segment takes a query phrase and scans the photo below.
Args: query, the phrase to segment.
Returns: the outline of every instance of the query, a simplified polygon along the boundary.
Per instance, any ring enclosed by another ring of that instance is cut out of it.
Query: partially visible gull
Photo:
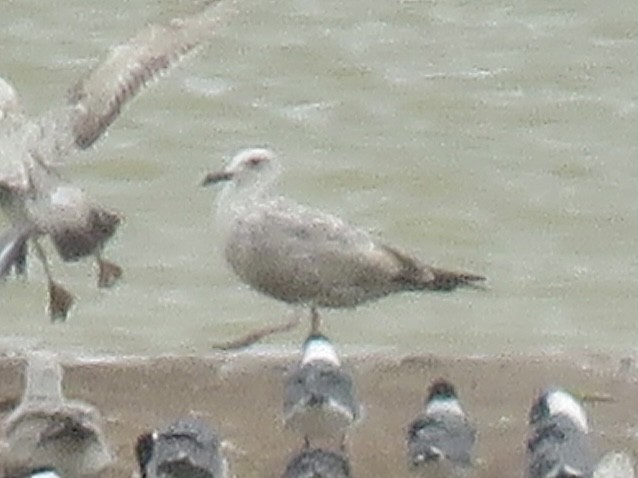
[[[559,478],[563,477],[580,478],[591,478],[596,464],[596,459],[593,448],[587,416],[583,407],[571,394],[562,389],[553,387],[542,391],[534,402],[529,415],[529,437],[527,443],[527,478]]]
[[[165,25],[151,25],[144,28],[127,42],[112,48],[101,63],[71,87],[65,103],[38,116],[27,117],[14,87],[0,77],[0,205],[11,223],[9,231],[0,237],[0,277],[7,275],[13,267],[18,274],[24,274],[26,265],[27,241],[31,242],[44,267],[49,282],[49,311],[52,319],[65,319],[73,301],[72,294],[54,280],[39,238],[49,236],[63,261],[75,261],[87,256],[95,256],[99,267],[98,285],[103,288],[112,285],[123,273],[119,266],[102,258],[103,248],[119,226],[121,219],[119,215],[104,208],[89,198],[85,192],[62,177],[56,168],[76,152],[91,147],[119,115],[123,107],[146,86],[199,47],[212,39],[221,20],[225,20],[236,8],[231,0],[208,3],[204,10],[183,18],[175,18]]]
[[[26,379],[26,387],[21,402],[2,422],[2,438],[4,447],[2,461],[9,469],[55,469],[62,477],[95,476],[112,463],[113,456],[102,430],[102,419],[98,410],[93,406],[82,401],[66,399],[62,391],[62,369],[54,354],[40,351],[29,354],[25,375]]]
[[[5,478],[64,478],[59,475],[53,468],[49,467],[38,467],[36,468],[27,468],[19,470],[15,470],[12,474],[4,477]]]
[[[162,431],[147,432],[139,436],[136,443],[135,452],[140,469],[140,478],[228,478],[228,463],[222,451],[223,444],[219,435],[204,422],[198,419],[190,418],[184,418],[178,420]]]
[[[330,451],[314,448],[316,449],[305,449],[291,459],[287,466],[282,478],[351,478],[352,476],[350,465],[346,458],[339,454]]]
[[[407,436],[408,460],[410,469],[426,476],[463,476],[470,470],[473,464],[473,450],[476,439],[476,431],[465,413],[457,396],[455,388],[450,382],[444,379],[440,379],[433,382],[429,388],[423,411],[419,415],[409,426]]]
[[[317,446],[316,440],[326,440],[339,443],[342,451],[346,451],[347,430],[356,421],[360,414],[360,408],[355,393],[354,383],[348,372],[344,370],[333,346],[327,337],[314,331],[304,342],[302,359],[293,374],[289,376],[285,383],[283,396],[284,420],[286,427],[303,435],[306,447]]]

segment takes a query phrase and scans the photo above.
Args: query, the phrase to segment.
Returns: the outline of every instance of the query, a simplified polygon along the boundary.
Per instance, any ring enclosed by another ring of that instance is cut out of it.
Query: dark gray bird
[[[202,421],[194,418],[185,418],[177,421],[161,432],[156,431],[140,435],[137,440],[135,451],[142,478],[228,478],[228,463],[222,452],[222,442],[218,434]]]
[[[549,388],[541,393],[532,406],[529,418],[529,436],[527,444],[527,455],[528,459],[527,472],[527,478],[591,478],[596,462],[591,440],[586,413],[580,403],[570,394],[564,390],[557,388]]]
[[[472,454],[476,439],[476,430],[469,420],[460,403],[453,385],[445,379],[439,379],[431,384],[423,410],[409,426],[407,436],[408,459],[410,468],[415,471],[421,471],[426,474],[434,476],[447,476],[463,474],[468,472],[473,464]]]
[[[208,7],[202,12],[180,19],[173,19],[168,25],[149,25],[127,42],[112,48],[103,62],[72,86],[66,99],[60,106],[35,117],[26,117],[16,90],[0,77],[0,204],[13,228],[3,237],[0,252],[5,252],[0,261],[0,277],[5,276],[13,267],[18,274],[25,274],[27,248],[26,233],[43,265],[49,284],[49,313],[53,319],[64,319],[73,303],[73,295],[54,280],[44,250],[39,241],[42,236],[49,236],[63,261],[76,261],[87,256],[95,256],[99,267],[98,286],[109,287],[121,276],[122,268],[101,258],[104,246],[116,231],[121,221],[120,216],[102,207],[89,198],[80,188],[63,179],[56,168],[76,153],[93,145],[120,114],[123,107],[147,85],[213,37],[221,16],[234,8],[231,1],[221,4],[232,6],[226,12]]]
[[[62,369],[55,355],[42,351],[29,354],[26,371],[26,387],[21,402],[2,422],[2,435],[4,447],[3,463],[10,470],[33,469],[55,469],[62,477],[95,476],[112,463],[113,456],[102,430],[102,420],[98,410],[93,406],[81,401],[66,399],[62,392]]]
[[[304,449],[289,462],[283,475],[283,478],[351,478],[351,473],[350,466],[347,460],[342,455],[332,452],[319,449]]]
[[[287,427],[299,433],[304,437],[306,446],[310,446],[310,441],[339,438],[341,447],[345,447],[346,431],[359,416],[359,407],[352,378],[342,367],[336,352],[327,337],[313,332],[304,342],[302,359],[297,369],[287,380],[284,387],[284,422]]]
[[[361,304],[403,291],[450,291],[460,286],[470,286],[485,278],[474,274],[449,271],[429,266],[393,247],[380,242],[364,231],[348,224],[337,217],[317,210],[307,208],[272,193],[272,187],[280,172],[279,163],[274,153],[265,149],[250,149],[239,152],[224,170],[207,175],[202,184],[207,185],[226,182],[219,195],[217,209],[217,232],[223,244],[226,259],[240,280],[262,293],[281,301],[311,308],[313,322],[318,321],[317,308],[353,308]],[[256,332],[247,336],[255,341],[266,335]],[[237,344],[243,346],[250,344],[250,340],[236,340]],[[269,334],[280,329],[266,329]],[[281,330],[290,329],[285,324]]]

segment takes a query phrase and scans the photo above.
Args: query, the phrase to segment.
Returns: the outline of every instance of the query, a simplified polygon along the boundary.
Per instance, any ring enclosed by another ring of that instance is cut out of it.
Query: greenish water
[[[204,172],[218,167],[240,148],[265,145],[279,152],[286,169],[280,188],[298,201],[333,212],[434,264],[486,274],[489,291],[464,291],[451,295],[399,295],[353,310],[325,312],[326,331],[342,344],[357,347],[388,347],[403,351],[475,354],[576,350],[631,353],[636,343],[637,246],[638,106],[635,84],[638,71],[638,3],[627,0],[610,2],[519,2],[354,2],[299,0],[264,2],[239,2],[239,13],[221,30],[217,41],[146,92],[129,107],[94,151],[83,154],[63,172],[105,205],[122,213],[127,220],[105,255],[125,267],[125,279],[114,290],[96,290],[94,264],[54,264],[57,278],[76,293],[78,301],[67,324],[50,325],[45,312],[45,285],[41,269],[34,260],[28,281],[7,281],[0,291],[0,325],[12,344],[41,343],[96,352],[139,353],[206,351],[210,345],[253,327],[283,320],[289,309],[242,286],[224,263],[212,216],[214,192],[197,187]],[[46,8],[35,0],[6,2],[0,21],[0,73],[17,86],[29,111],[36,113],[61,101],[67,88],[107,50],[147,23],[167,19],[185,10],[188,2],[67,0]],[[300,331],[267,342],[296,348],[304,333]]]

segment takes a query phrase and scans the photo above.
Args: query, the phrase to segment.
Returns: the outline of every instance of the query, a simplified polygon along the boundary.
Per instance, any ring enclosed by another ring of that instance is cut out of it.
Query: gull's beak
[[[233,178],[233,173],[226,171],[220,171],[207,174],[201,184],[203,186],[208,186],[219,182],[228,181]]]

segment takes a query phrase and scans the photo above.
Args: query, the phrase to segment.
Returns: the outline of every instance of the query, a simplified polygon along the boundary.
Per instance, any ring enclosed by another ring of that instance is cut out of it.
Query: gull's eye
[[[259,165],[263,162],[262,158],[256,157],[252,157],[254,158],[250,158],[248,161],[249,166],[254,167]]]

